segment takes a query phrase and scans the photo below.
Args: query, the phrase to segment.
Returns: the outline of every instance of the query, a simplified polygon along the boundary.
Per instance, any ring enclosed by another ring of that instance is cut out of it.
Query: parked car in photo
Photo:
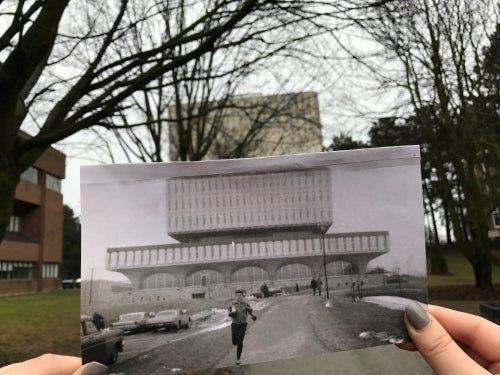
[[[123,332],[116,330],[107,330],[109,329],[100,330],[96,327],[92,317],[87,315],[81,315],[81,336],[82,362],[86,363],[94,361],[109,365],[114,363],[117,361],[119,352],[123,351]]]
[[[274,289],[269,289],[269,296],[271,297],[278,296],[282,296],[283,294],[283,289],[281,288],[272,288]]]
[[[119,320],[110,324],[110,329],[114,330],[120,329],[123,333],[132,333],[145,332],[147,328],[148,313],[144,312],[131,312],[133,313],[122,314],[119,316]]]
[[[162,328],[174,328],[178,330],[182,327],[188,328],[191,321],[191,318],[187,311],[188,310],[173,309],[169,310],[165,310],[157,312],[155,316],[149,319],[147,323],[147,329],[156,331]]]
[[[264,296],[262,292],[254,292],[256,293],[252,293],[251,296],[257,298],[264,298]]]

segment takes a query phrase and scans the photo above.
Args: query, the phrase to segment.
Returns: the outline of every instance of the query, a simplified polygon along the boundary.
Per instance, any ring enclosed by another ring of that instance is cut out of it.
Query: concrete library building
[[[205,298],[230,297],[236,289],[244,289],[249,293],[258,292],[263,282],[274,288],[308,287],[312,277],[328,277],[331,290],[351,288],[353,281],[359,283],[366,270],[370,260],[389,252],[389,233],[384,231],[345,233],[327,233],[334,220],[330,171],[326,168],[274,171],[268,173],[219,175],[171,178],[165,181],[167,234],[177,242],[150,246],[107,248],[106,269],[121,273],[129,279],[134,290],[169,290],[185,298]]]

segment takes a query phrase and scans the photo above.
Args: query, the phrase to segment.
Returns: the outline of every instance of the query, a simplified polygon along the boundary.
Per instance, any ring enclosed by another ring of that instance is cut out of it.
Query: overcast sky
[[[165,179],[169,177],[194,175],[309,168],[329,166],[332,174],[332,200],[334,221],[328,233],[338,233],[364,231],[389,231],[390,243],[390,252],[371,262],[370,266],[380,265],[389,270],[398,269],[402,272],[425,275],[425,246],[419,153],[417,146],[357,150],[296,156],[183,163],[131,164],[85,167],[82,171],[82,277],[89,279],[92,268],[95,279],[127,280],[123,275],[104,270],[106,249],[112,247],[150,245],[157,245],[175,242],[166,232],[166,200]]]

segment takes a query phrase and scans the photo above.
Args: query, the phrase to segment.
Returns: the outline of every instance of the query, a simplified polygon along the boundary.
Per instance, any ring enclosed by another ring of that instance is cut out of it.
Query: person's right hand
[[[407,350],[418,350],[437,375],[455,375],[500,374],[500,326],[481,317],[437,306],[429,305],[427,312],[419,303],[413,302],[406,307],[405,316],[405,324],[413,342],[399,344],[398,347]]]

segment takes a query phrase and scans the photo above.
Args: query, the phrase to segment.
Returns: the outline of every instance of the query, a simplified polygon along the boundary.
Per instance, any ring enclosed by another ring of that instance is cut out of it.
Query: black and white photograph
[[[209,369],[228,368],[404,342],[409,340],[403,321],[404,307],[412,301],[427,304],[426,263],[419,146],[403,146],[231,160],[86,166],[81,169],[82,272],[81,277],[82,355],[84,363],[96,360],[110,365],[109,374],[177,374]]]

